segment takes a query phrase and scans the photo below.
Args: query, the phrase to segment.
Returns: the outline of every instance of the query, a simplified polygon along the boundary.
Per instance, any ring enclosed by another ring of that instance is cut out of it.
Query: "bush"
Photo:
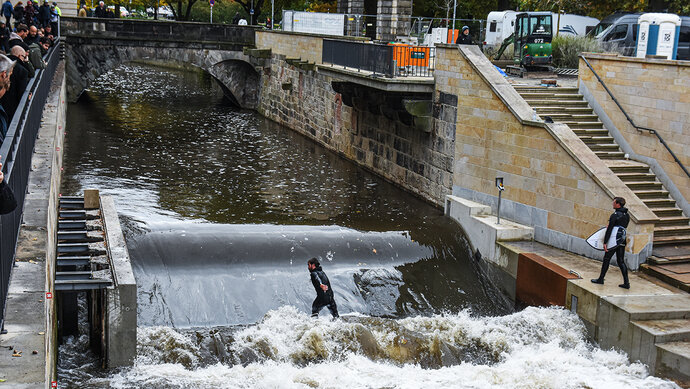
[[[603,51],[599,43],[593,38],[586,36],[558,35],[552,40],[552,50],[554,66],[561,68],[578,68],[579,56],[582,52],[601,52]]]
[[[495,56],[497,53],[500,46],[493,48],[488,47],[484,48],[484,54],[491,60],[512,60],[514,53],[514,47],[512,43],[506,47],[500,58],[496,58]]]

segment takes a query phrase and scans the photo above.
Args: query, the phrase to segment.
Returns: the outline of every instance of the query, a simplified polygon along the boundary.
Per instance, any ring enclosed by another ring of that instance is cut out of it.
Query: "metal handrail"
[[[2,332],[6,308],[6,300],[10,277],[15,258],[16,248],[28,183],[28,179],[35,142],[41,123],[42,114],[50,89],[51,84],[60,58],[60,42],[59,37],[55,44],[44,57],[48,66],[42,70],[37,70],[36,74],[30,81],[10,122],[7,133],[0,147],[0,154],[3,164],[2,169],[5,174],[5,180],[14,193],[17,204],[17,208],[11,213],[0,216],[0,333]]]
[[[680,160],[678,158],[658,132],[658,131],[653,129],[641,126],[636,125],[633,120],[624,109],[604,82],[593,68],[589,62],[584,55],[580,55],[580,56],[591,71],[623,114],[631,125],[638,130],[642,131],[646,131],[652,134],[654,134],[671,155],[675,161],[685,173],[690,179],[690,173]]]

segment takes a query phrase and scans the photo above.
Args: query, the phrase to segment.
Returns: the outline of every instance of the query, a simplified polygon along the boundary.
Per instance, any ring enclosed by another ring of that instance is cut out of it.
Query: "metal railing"
[[[11,272],[14,262],[19,230],[22,218],[24,203],[35,142],[40,126],[43,111],[50,89],[53,77],[60,58],[60,49],[61,41],[57,39],[55,45],[50,48],[44,59],[47,63],[47,67],[42,70],[37,70],[36,74],[29,82],[16,111],[8,127],[8,131],[0,148],[2,167],[6,182],[12,190],[17,201],[17,208],[11,213],[0,216],[0,331],[4,326],[6,300]]]
[[[623,114],[631,125],[639,131],[646,131],[656,136],[659,141],[663,145],[686,175],[690,178],[690,173],[676,155],[671,149],[657,130],[637,125],[624,109],[604,82],[589,62],[584,55],[580,55],[586,65],[594,75]]]
[[[389,78],[398,77],[432,77],[435,64],[435,47],[415,46],[400,44],[394,44],[390,45],[348,41],[323,39],[322,62],[328,64],[342,66],[346,69],[371,72],[373,76],[384,76]]]

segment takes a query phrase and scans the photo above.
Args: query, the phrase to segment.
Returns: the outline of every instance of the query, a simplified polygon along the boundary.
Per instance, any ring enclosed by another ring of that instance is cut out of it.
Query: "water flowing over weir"
[[[60,387],[97,388],[337,388],[516,387],[671,388],[675,385],[647,375],[645,368],[614,351],[602,351],[588,343],[580,319],[564,310],[530,308],[514,313],[512,305],[487,281],[470,255],[468,244],[456,225],[436,209],[286,129],[264,121],[255,114],[230,108],[208,75],[128,64],[102,77],[68,112],[68,130],[62,193],[76,193],[93,186],[117,200],[138,285],[138,355],[133,367],[114,371],[100,370],[88,351],[88,334],[68,341],[60,347]],[[325,311],[316,321],[308,316],[314,293],[305,264],[309,257],[319,257],[332,284],[342,318],[332,322]]]

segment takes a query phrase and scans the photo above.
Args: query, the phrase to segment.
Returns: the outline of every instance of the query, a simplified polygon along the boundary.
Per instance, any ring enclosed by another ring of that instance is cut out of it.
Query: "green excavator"
[[[506,73],[522,76],[528,71],[537,70],[551,70],[551,66],[553,61],[551,41],[553,36],[552,29],[552,14],[549,12],[527,12],[516,15],[515,28],[515,32],[503,41],[494,58],[498,59],[511,43],[514,47],[513,59],[515,63],[506,68]]]

